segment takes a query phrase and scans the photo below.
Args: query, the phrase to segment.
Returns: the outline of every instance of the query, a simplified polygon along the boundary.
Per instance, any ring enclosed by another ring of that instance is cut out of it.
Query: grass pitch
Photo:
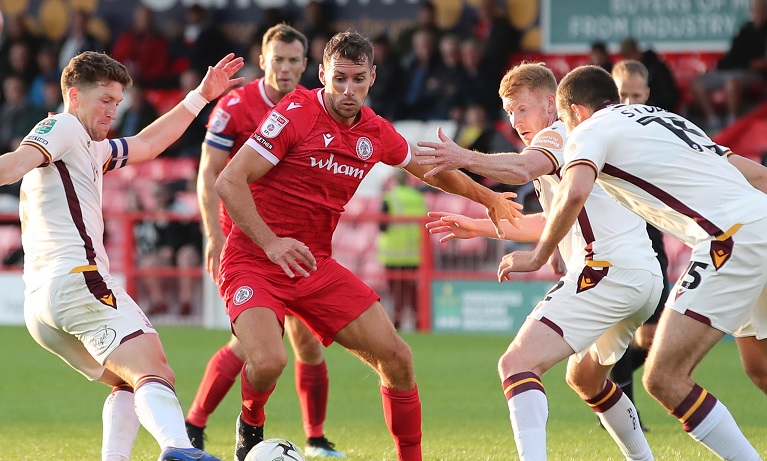
[[[496,372],[496,362],[511,338],[497,335],[405,334],[405,338],[413,349],[423,410],[424,460],[487,461],[517,459],[507,409]],[[90,383],[34,342],[23,327],[0,327],[0,460],[100,460],[101,408],[109,389],[99,383]],[[395,461],[392,442],[384,424],[376,374],[335,344],[326,353],[331,380],[326,435],[354,461]],[[622,460],[620,453],[593,414],[564,383],[564,365],[559,365],[543,377],[549,402],[548,447],[550,460]],[[735,344],[725,341],[717,345],[696,371],[695,380],[725,403],[759,452],[767,455],[767,398],[744,376]],[[178,396],[185,409],[189,406],[209,356],[228,340],[228,332],[184,327],[159,327],[159,331],[176,378]],[[657,460],[717,460],[715,456],[682,432],[681,425],[637,386],[637,405],[644,422],[653,430],[647,435]],[[286,437],[302,446],[304,441],[292,369],[289,365],[267,406],[266,437]],[[225,460],[232,460],[235,420],[239,411],[239,387],[237,383],[210,420],[207,430],[207,450]],[[154,440],[142,429],[133,451],[133,460],[155,460],[160,452]]]

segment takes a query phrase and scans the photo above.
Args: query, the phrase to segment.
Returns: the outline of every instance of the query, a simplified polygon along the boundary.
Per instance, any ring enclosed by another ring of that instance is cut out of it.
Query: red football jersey
[[[205,142],[213,147],[231,152],[228,156],[233,157],[255,130],[268,111],[276,104],[267,97],[264,79],[260,78],[230,91],[218,101],[208,120]],[[228,235],[231,228],[231,220],[223,204],[219,204],[219,220],[225,235]],[[299,89],[305,88],[299,85]]]
[[[270,111],[246,144],[276,166],[263,177],[251,185],[251,190],[259,212],[266,223],[279,237],[292,237],[306,244],[316,258],[328,257],[332,254],[331,240],[340,215],[363,179],[377,162],[382,162],[394,166],[404,166],[410,161],[411,153],[407,142],[388,121],[377,115],[369,107],[363,106],[358,122],[351,126],[341,125],[328,114],[323,101],[323,89],[311,90],[297,90],[287,96]],[[225,251],[242,251],[265,257],[263,250],[235,225],[231,231]]]

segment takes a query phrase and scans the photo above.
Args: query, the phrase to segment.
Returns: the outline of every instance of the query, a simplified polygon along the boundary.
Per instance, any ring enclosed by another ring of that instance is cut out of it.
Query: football
[[[273,438],[262,441],[253,447],[246,456],[244,461],[306,461],[303,453],[300,448],[290,441],[285,439],[277,438]]]

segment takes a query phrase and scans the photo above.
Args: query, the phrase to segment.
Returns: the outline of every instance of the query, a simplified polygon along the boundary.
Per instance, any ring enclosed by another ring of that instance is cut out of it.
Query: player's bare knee
[[[665,384],[670,378],[660,371],[647,366],[642,376],[642,382],[645,389],[650,395],[659,400],[661,400],[665,386]]]
[[[500,358],[498,364],[498,369],[501,380],[518,373],[531,371],[540,375],[540,371],[531,366],[529,361],[525,359],[524,355],[521,351],[514,349],[508,349]]]
[[[258,382],[272,382],[277,380],[287,365],[287,354],[269,354],[261,355],[257,358],[249,357],[247,360],[247,366],[246,371],[248,378],[251,383]]]

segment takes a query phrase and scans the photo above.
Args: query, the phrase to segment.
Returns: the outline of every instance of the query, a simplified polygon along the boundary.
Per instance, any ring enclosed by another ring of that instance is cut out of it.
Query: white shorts
[[[635,332],[655,311],[663,289],[663,283],[659,268],[647,269],[627,269],[618,267],[598,268],[585,267],[581,272],[567,272],[538,304],[528,317],[542,322],[560,334],[575,352],[575,357],[578,362],[591,350],[596,353],[600,364],[610,366],[620,359],[629,345]],[[578,285],[586,288],[578,292]]]
[[[726,333],[739,337],[754,336],[758,339],[767,338],[767,293],[764,293],[767,282],[767,219],[743,225],[731,238],[729,250],[728,242],[708,241],[693,247],[690,263],[671,291],[667,306],[682,314],[687,315]],[[729,252],[730,256],[717,271],[712,254],[712,244],[719,255],[719,260]]]
[[[106,359],[123,342],[139,335],[156,332],[148,319],[123,288],[118,285],[110,275],[103,276],[96,271],[90,271],[69,274],[55,278],[26,294],[24,308],[25,322],[31,335],[40,345],[62,358],[65,362],[91,380],[97,380],[102,376]]]

